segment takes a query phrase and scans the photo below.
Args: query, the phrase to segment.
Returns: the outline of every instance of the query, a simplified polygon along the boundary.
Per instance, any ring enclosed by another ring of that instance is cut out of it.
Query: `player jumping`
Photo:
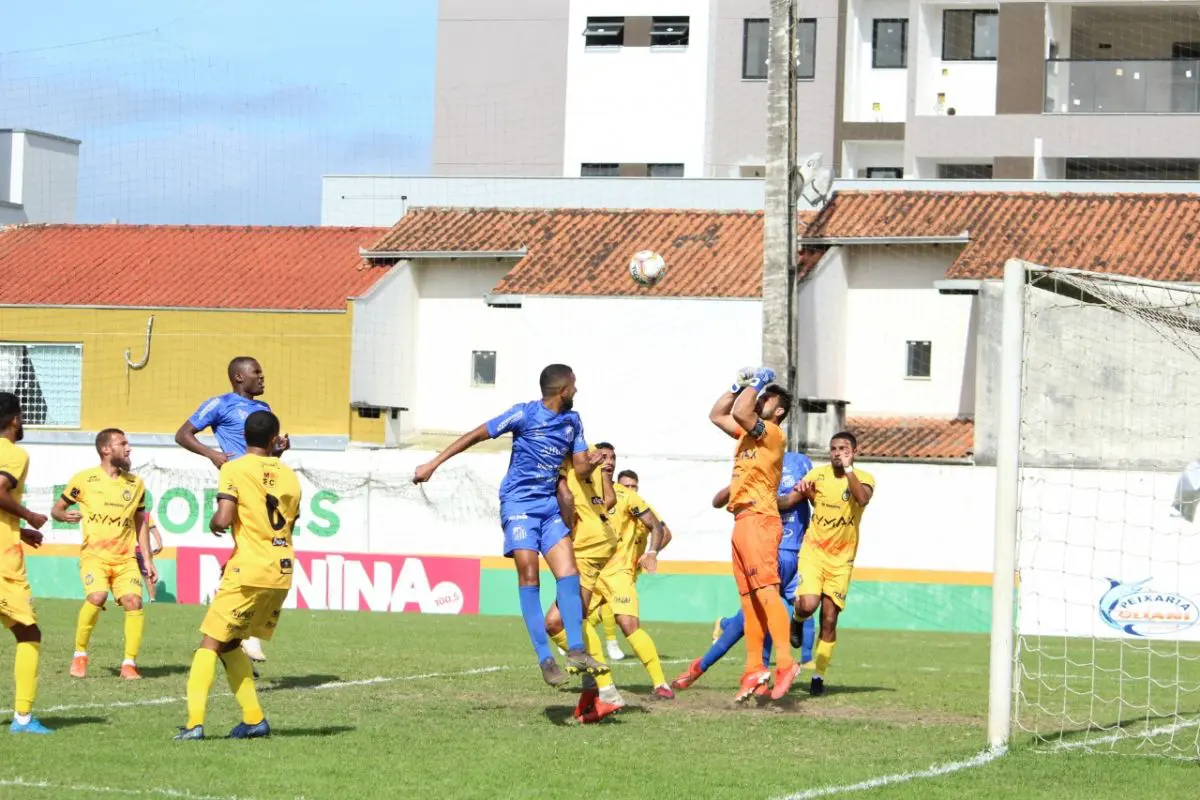
[[[80,472],[72,477],[52,509],[51,516],[57,521],[82,525],[83,540],[80,557],[80,573],[85,599],[78,615],[74,653],[69,672],[75,678],[86,678],[90,638],[110,593],[125,613],[124,629],[125,648],[119,677],[130,680],[141,679],[136,663],[145,626],[142,592],[142,574],[134,549],[141,547],[148,579],[158,580],[149,545],[149,529],[145,522],[144,485],[141,478],[129,472],[131,448],[124,432],[111,428],[100,431],[95,440],[100,465]],[[77,504],[80,510],[69,510]]]
[[[838,618],[845,605],[858,544],[861,522],[865,508],[873,496],[876,481],[870,474],[854,467],[858,439],[851,433],[841,431],[832,437],[830,448],[831,464],[811,470],[801,482],[800,491],[812,501],[813,517],[799,555],[799,582],[791,628],[791,642],[795,646],[804,622],[820,609],[820,633],[815,652],[815,674],[810,683],[810,694],[817,695],[824,693],[824,678],[834,651]]]
[[[788,634],[788,614],[779,594],[778,548],[783,534],[776,496],[782,476],[785,436],[780,426],[793,402],[787,390],[771,383],[775,376],[772,370],[763,366],[754,372],[743,368],[735,385],[718,399],[710,413],[710,421],[733,438],[738,439],[728,508],[735,518],[732,540],[733,570],[741,598],[745,619],[746,665],[735,700],[740,702],[765,691],[772,677],[763,660],[764,639],[769,632],[774,642],[783,642]],[[786,694],[800,669],[787,648],[777,647],[777,666],[771,699],[780,699]]]
[[[589,453],[580,418],[572,409],[577,388],[575,375],[569,366],[554,363],[542,370],[539,380],[542,399],[517,405],[459,438],[430,461],[417,468],[412,479],[415,484],[425,483],[444,462],[481,442],[509,433],[513,434],[510,464],[499,491],[501,523],[504,533],[504,555],[513,559],[517,573],[521,611],[546,683],[557,687],[569,680],[551,653],[539,591],[539,552],[556,578],[556,595],[568,641],[568,669],[600,674],[609,670],[584,650],[581,585],[569,531],[562,519],[556,492],[561,464],[569,457],[578,479],[588,481],[601,456]]]
[[[294,566],[293,529],[300,512],[301,488],[295,473],[275,455],[280,428],[279,419],[269,411],[254,411],[245,421],[246,455],[226,463],[220,468],[216,510],[209,523],[210,530],[218,536],[233,526],[234,550],[223,571],[221,582],[201,626],[203,637],[193,659],[187,685],[188,721],[175,740],[203,740],[207,700],[214,678],[218,657],[224,664],[229,686],[242,710],[243,720],[230,731],[230,739],[267,737],[271,731],[257,696],[250,659],[238,645],[248,634],[270,641],[280,619],[280,613],[291,586]]]
[[[30,459],[24,449],[15,444],[23,439],[24,432],[19,399],[11,392],[0,392],[0,623],[12,632],[16,640],[14,663],[14,717],[9,730],[13,734],[49,734],[54,732],[32,717],[32,708],[37,692],[39,655],[42,636],[37,623],[25,567],[23,543],[35,548],[40,547],[43,537],[38,530],[47,522],[46,516],[27,509],[21,504]],[[20,527],[23,519],[28,527]]]
[[[249,414],[259,410],[271,411],[270,406],[264,401],[257,399],[264,391],[265,382],[262,367],[253,357],[240,356],[229,361],[227,373],[232,391],[208,400],[180,427],[175,436],[176,443],[189,451],[207,458],[219,469],[227,461],[245,454],[247,447],[243,428]],[[255,661],[265,661],[266,657],[257,638],[249,636],[242,645],[248,656]],[[197,439],[196,434],[210,427],[221,449],[209,448]],[[290,447],[289,437],[283,433],[271,447],[271,455],[279,456]]]

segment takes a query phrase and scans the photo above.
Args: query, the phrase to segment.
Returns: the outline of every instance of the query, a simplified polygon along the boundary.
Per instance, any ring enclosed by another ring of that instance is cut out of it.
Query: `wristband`
[[[658,550],[648,549],[643,553],[643,556],[648,555],[657,555]]]
[[[850,474],[854,472],[854,469],[852,465],[851,466],[847,466],[843,467],[844,472]]]

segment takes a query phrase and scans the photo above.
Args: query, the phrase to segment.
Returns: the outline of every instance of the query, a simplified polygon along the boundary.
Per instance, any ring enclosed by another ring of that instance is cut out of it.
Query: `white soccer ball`
[[[643,286],[650,287],[662,280],[666,273],[666,264],[662,256],[651,250],[643,250],[636,253],[631,260],[629,267],[630,273],[634,281]]]

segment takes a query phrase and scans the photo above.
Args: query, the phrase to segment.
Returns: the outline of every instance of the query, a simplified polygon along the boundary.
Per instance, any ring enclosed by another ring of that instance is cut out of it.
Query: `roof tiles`
[[[974,424],[971,418],[889,417],[856,417],[847,420],[846,427],[858,437],[858,454],[863,457],[910,459],[967,459],[972,456]]]

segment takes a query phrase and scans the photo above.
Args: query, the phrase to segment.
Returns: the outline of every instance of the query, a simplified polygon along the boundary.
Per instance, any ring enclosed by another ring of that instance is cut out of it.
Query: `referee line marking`
[[[934,765],[924,770],[881,776],[853,784],[824,786],[805,790],[776,799],[778,800],[810,800],[823,797],[865,791],[916,780],[943,776],[964,770],[983,766],[1003,756],[1008,751],[1004,746],[983,751],[970,759],[938,765]]]
[[[0,779],[0,787],[65,791],[76,793],[87,793],[149,797],[176,798],[182,800],[253,800],[247,796],[226,796],[198,795],[185,790],[178,790],[167,788],[124,789],[124,788],[79,784],[58,784],[40,780],[31,780],[18,777],[10,779]]]

